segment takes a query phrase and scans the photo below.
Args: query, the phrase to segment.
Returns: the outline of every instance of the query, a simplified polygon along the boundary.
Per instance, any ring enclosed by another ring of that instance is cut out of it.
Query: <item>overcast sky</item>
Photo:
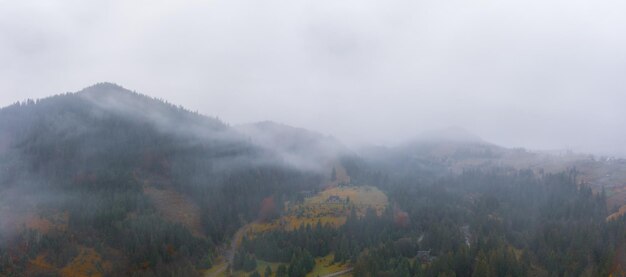
[[[0,0],[0,107],[26,99],[79,90],[97,82],[108,81],[145,94],[165,99],[234,124],[263,120],[272,120],[331,134],[348,143],[394,144],[431,129],[461,126],[486,139],[505,146],[521,146],[533,149],[570,148],[582,151],[626,153],[626,1],[526,0],[513,1],[455,0],[308,0],[110,1],[28,1]]]

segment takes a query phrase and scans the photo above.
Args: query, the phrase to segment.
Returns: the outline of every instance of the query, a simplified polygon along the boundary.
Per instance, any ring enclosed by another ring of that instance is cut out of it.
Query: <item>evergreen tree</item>
[[[287,268],[284,264],[282,264],[278,266],[276,273],[276,277],[288,277],[288,273]]]
[[[270,265],[266,266],[264,273],[264,277],[271,277],[272,271],[270,267],[268,266]]]

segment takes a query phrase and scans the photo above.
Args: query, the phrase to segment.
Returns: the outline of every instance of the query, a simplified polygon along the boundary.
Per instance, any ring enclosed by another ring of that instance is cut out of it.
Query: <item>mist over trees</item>
[[[269,232],[244,242],[244,249],[265,261],[289,262],[291,266],[297,266],[290,258],[303,251],[319,257],[334,253],[335,261],[353,263],[355,276],[608,276],[613,264],[613,249],[624,237],[624,219],[606,223],[606,195],[594,194],[588,186],[577,184],[575,170],[559,174],[539,176],[530,171],[493,169],[482,171],[469,171],[457,176],[444,178],[432,183],[396,180],[382,186],[388,193],[391,199],[409,215],[408,225],[399,224],[391,208],[378,217],[373,211],[359,218],[353,213],[339,229],[319,224],[314,226],[308,225],[294,231],[279,231]],[[428,251],[428,256],[419,256],[420,251]]]
[[[626,221],[622,216],[608,222],[607,193],[580,180],[578,170],[571,168],[561,172],[547,172],[483,163],[457,170],[451,161],[470,159],[492,159],[506,155],[508,150],[479,142],[460,142],[446,158],[430,154],[440,145],[435,143],[406,145],[399,149],[371,149],[359,156],[331,138],[280,125],[265,123],[243,132],[222,122],[122,88],[106,82],[81,91],[0,108],[0,275],[13,276],[56,274],[89,251],[98,257],[93,270],[111,276],[198,276],[214,265],[220,256],[228,256],[228,245],[241,227],[251,222],[278,220],[285,212],[285,205],[306,202],[304,194],[318,193],[332,180],[338,186],[375,186],[389,197],[389,205],[379,213],[371,209],[359,214],[349,200],[343,204],[349,211],[344,225],[336,226],[321,222],[299,226],[292,230],[276,229],[252,235],[245,234],[229,266],[250,276],[305,276],[319,265],[316,259],[326,257],[353,270],[354,276],[606,276],[622,266],[616,257],[622,255]],[[338,170],[327,165],[333,162],[342,165],[350,179],[348,183],[338,183]],[[257,268],[262,262],[280,263],[274,268]]]
[[[320,184],[321,175],[294,170],[263,149],[251,144],[220,121],[189,112],[181,108],[133,93],[111,84],[101,84],[80,92],[12,105],[0,110],[0,133],[4,142],[0,160],[2,200],[18,202],[24,209],[43,210],[53,213],[68,212],[67,227],[31,237],[28,232],[16,234],[9,228],[2,230],[2,244],[21,241],[30,247],[17,252],[3,252],[8,262],[2,266],[5,272],[17,274],[25,272],[28,260],[40,253],[55,253],[49,244],[61,249],[79,243],[84,246],[122,249],[129,264],[116,264],[112,272],[124,272],[130,268],[146,268],[162,274],[181,268],[191,273],[195,267],[207,267],[214,254],[215,245],[224,242],[241,224],[240,220],[251,221],[257,217],[257,207],[265,197],[274,195],[281,200],[297,191]],[[143,191],[148,186],[175,191],[188,196],[200,209],[202,235],[194,237],[188,229],[159,217],[151,200]],[[13,211],[12,207],[2,210],[2,218],[7,219]],[[67,259],[53,265],[63,267]]]

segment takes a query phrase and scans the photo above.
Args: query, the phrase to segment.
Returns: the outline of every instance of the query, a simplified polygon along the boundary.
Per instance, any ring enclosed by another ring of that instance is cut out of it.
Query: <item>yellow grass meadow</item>
[[[347,186],[339,186],[322,191],[313,197],[307,198],[301,203],[291,204],[287,202],[283,216],[270,222],[264,222],[252,223],[247,235],[252,236],[255,234],[277,229],[293,230],[307,224],[314,225],[319,222],[322,224],[329,224],[337,227],[345,223],[347,217],[350,213],[352,209],[356,209],[357,215],[363,215],[369,209],[374,209],[378,214],[382,213],[388,204],[387,196],[377,188],[368,186],[359,187]],[[334,198],[340,200],[333,202],[328,201]]]

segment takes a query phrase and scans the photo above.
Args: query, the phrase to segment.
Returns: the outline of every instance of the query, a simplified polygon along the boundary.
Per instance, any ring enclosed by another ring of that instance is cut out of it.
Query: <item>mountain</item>
[[[522,148],[507,148],[487,141],[461,128],[454,127],[425,133],[409,141],[393,147],[378,146],[361,148],[358,152],[362,158],[372,164],[373,168],[386,170],[389,175],[405,176],[410,175],[415,178],[432,180],[452,173],[458,174],[464,171],[489,168],[506,168],[516,170],[531,170],[539,174],[563,172],[572,169],[576,169],[580,181],[591,185],[595,190],[599,191],[603,188],[609,188],[616,193],[609,196],[609,208],[613,210],[626,204],[626,191],[622,188],[626,187],[626,160],[604,157],[597,158],[592,155],[561,151],[559,152],[533,151]]]
[[[261,276],[296,276],[339,274],[362,276],[593,276],[619,275],[626,266],[623,238],[626,227],[626,161],[568,153],[556,155],[498,146],[458,128],[428,134],[397,146],[368,148],[355,153],[330,136],[273,122],[262,122],[231,127],[215,118],[208,117],[110,83],[101,83],[76,92],[23,102],[0,109],[0,276]]]
[[[291,166],[277,154],[250,142],[248,138],[219,120],[188,111],[180,107],[130,91],[114,84],[101,83],[80,91],[13,105],[0,109],[0,238],[1,274],[16,275],[63,274],[77,269],[71,265],[86,259],[94,262],[86,265],[89,269],[107,275],[162,275],[175,274],[188,276],[199,275],[198,269],[209,267],[213,258],[217,257],[217,247],[226,241],[240,225],[240,220],[253,221],[258,215],[258,208],[264,198],[271,197],[285,201],[302,190],[318,187],[325,176]]]
[[[464,129],[455,127],[425,133],[408,141],[395,146],[370,146],[359,149],[358,153],[375,168],[383,169],[391,175],[404,176],[408,175],[423,180],[432,180],[451,173],[458,173],[465,169],[484,166],[495,166],[493,161],[501,157],[510,150],[488,142]]]
[[[238,131],[250,139],[253,144],[279,154],[286,163],[301,167],[307,170],[314,170],[326,173],[330,172],[329,165],[337,160],[338,157],[353,155],[350,150],[333,137],[307,130],[269,121],[234,126]]]

